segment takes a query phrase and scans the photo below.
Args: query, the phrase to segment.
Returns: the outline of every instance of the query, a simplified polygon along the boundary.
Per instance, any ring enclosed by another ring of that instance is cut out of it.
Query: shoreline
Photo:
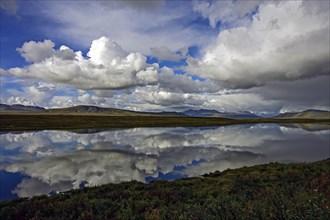
[[[0,113],[0,131],[38,130],[59,130],[82,129],[123,128],[146,127],[192,127],[215,126],[242,124],[270,123],[285,124],[299,124],[303,123],[314,124],[323,124],[330,125],[330,119],[300,119],[272,118],[250,119],[234,119],[210,117],[191,117],[169,116],[115,116],[103,114],[94,114],[78,113],[72,114],[56,113],[26,113],[22,114],[14,113]]]
[[[52,196],[37,196],[30,198],[22,198],[0,202],[0,219],[11,219],[21,217],[21,219],[41,218],[82,219],[89,218],[131,219],[142,218],[149,219],[180,218],[187,219],[198,216],[202,218],[215,217],[240,218],[256,217],[276,219],[281,217],[288,218],[299,217],[297,218],[329,217],[330,213],[329,204],[330,200],[328,196],[330,192],[330,159],[308,163],[271,163],[233,169],[206,174],[201,177],[195,177],[170,181],[157,180],[147,184],[135,181],[89,187],[82,189],[69,191]]]

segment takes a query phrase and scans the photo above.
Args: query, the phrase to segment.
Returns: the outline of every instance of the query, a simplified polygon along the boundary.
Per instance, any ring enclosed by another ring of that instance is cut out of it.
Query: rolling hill
[[[112,108],[106,108],[94,106],[80,105],[79,106],[69,107],[67,108],[49,109],[44,112],[53,113],[87,113],[85,114],[92,113],[96,113],[109,115],[116,116],[184,116],[186,115],[180,113],[174,112],[155,112],[157,113],[151,112],[141,112],[128,110]]]
[[[81,105],[72,107],[62,108],[46,109],[41,107],[35,106],[13,105],[0,104],[0,112],[7,113],[15,112],[28,113],[37,113],[48,114],[46,113],[55,114],[80,114],[78,115],[88,114],[92,115],[94,114],[114,116],[186,116],[185,114],[177,112],[142,112],[126,110],[122,109],[110,108],[106,108],[95,106]]]
[[[289,112],[280,114],[272,118],[281,119],[330,119],[330,112],[328,111],[318,110],[312,109],[308,109],[308,110],[300,112]]]
[[[0,111],[16,111],[14,112],[23,111],[38,111],[38,112],[46,110],[44,108],[36,106],[32,106],[18,105],[12,105],[0,104]]]

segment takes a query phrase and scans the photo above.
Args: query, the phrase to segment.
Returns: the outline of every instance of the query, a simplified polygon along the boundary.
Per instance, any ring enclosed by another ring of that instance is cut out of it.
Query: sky
[[[330,110],[330,17],[330,1],[293,0],[289,1],[236,0],[222,1],[150,1],[102,1],[96,0],[70,1],[0,0],[1,11],[0,52],[0,75],[1,103],[8,104],[39,105],[46,108],[68,107],[78,105],[90,105],[119,108],[140,111],[183,111],[189,109],[211,109],[230,112],[248,111],[261,115],[273,115],[281,112],[306,110],[312,108],[317,109]]]

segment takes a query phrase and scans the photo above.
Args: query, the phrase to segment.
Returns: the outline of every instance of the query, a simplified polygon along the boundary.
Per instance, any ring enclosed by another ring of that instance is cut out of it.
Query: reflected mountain
[[[79,133],[63,131],[47,131],[12,133],[1,133],[0,138],[2,153],[0,170],[22,176],[20,183],[6,187],[14,194],[21,197],[45,194],[79,188],[84,185],[90,186],[134,180],[146,182],[158,179],[172,179],[199,176],[211,172],[275,161],[287,162],[320,160],[328,157],[329,136],[330,130],[326,130],[310,132],[307,130],[270,124],[234,125],[233,126],[201,128],[139,128],[120,130],[112,130],[93,133]],[[11,184],[9,180],[1,180],[1,183]]]

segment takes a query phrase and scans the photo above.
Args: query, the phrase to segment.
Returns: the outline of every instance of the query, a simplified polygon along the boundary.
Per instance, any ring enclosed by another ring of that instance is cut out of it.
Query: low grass
[[[212,173],[200,177],[170,181],[156,181],[149,184],[140,183],[135,181],[117,184],[110,184],[62,193],[51,197],[43,196],[0,202],[0,219],[4,220],[9,219],[150,219],[154,220],[161,219],[330,219],[330,159],[312,163],[300,163],[284,164],[274,163]]]

